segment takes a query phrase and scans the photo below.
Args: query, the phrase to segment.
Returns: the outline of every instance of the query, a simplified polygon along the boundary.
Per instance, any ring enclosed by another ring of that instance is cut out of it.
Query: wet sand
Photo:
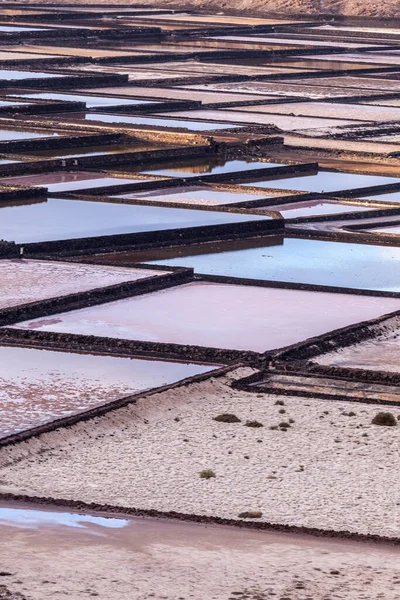
[[[16,517],[18,505],[0,507],[0,532],[3,550],[0,565],[3,571],[11,574],[2,578],[9,589],[26,594],[30,600],[47,600],[65,596],[74,600],[93,597],[103,600],[147,600],[151,598],[170,600],[234,600],[266,600],[271,598],[299,600],[305,598],[321,599],[378,598],[397,600],[400,596],[398,569],[400,549],[387,546],[315,539],[303,537],[159,520],[94,518],[89,515],[67,515],[60,510],[50,513],[39,510],[26,510]]]

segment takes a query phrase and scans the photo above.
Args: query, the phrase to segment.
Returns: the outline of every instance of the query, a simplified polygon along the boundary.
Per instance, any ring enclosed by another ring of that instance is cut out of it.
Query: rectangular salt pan
[[[309,284],[384,291],[400,292],[399,266],[400,262],[400,248],[388,246],[377,246],[365,244],[333,242],[292,238],[285,238],[283,245],[243,249],[237,251],[212,253],[206,254],[190,255],[190,247],[186,255],[179,255],[179,250],[174,258],[152,260],[151,264],[192,267],[196,273]]]
[[[31,205],[6,207],[0,208],[0,238],[19,243],[39,242],[142,232],[205,226],[265,220],[270,220],[270,217],[184,209],[99,202],[76,201],[50,198],[47,202]]]
[[[209,371],[214,367],[192,364],[86,354],[80,354],[63,352],[1,346],[0,351],[0,436],[4,436],[47,423],[130,395],[140,391],[172,383],[194,375]]]
[[[332,192],[357,188],[390,184],[395,183],[400,183],[400,179],[391,177],[366,175],[362,174],[345,173],[335,172],[321,171],[316,174],[302,177],[287,178],[279,180],[273,180],[254,182],[243,184],[245,186],[250,186],[289,190],[312,192],[320,193],[325,192]]]
[[[0,308],[2,309],[58,296],[62,296],[140,279],[160,275],[160,271],[148,269],[131,269],[98,265],[29,260],[14,259],[8,260],[4,259],[0,261],[0,275],[1,285]]]
[[[123,339],[128,339],[244,350],[265,351],[295,343],[334,329],[400,309],[400,299],[369,297],[258,287],[196,282],[140,296],[21,323],[14,327],[23,329],[59,332]]]

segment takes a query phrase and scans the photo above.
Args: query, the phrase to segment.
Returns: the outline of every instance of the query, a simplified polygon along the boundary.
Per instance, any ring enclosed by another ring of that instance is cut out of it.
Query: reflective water
[[[400,309],[400,299],[373,297],[292,290],[200,282],[195,282],[165,290],[69,312],[20,323],[14,327],[42,331],[66,332],[84,335],[196,345],[211,347],[263,351],[285,346],[349,324]]]
[[[145,117],[125,116],[102,114],[93,114],[85,114],[85,120],[98,121],[109,123],[119,123],[133,125],[138,125],[155,127],[182,128],[194,131],[204,131],[235,128],[239,126],[227,123],[209,123],[197,121],[170,119],[162,119]]]
[[[59,134],[51,131],[44,133],[39,133],[32,131],[27,130],[23,131],[8,129],[0,129],[0,141],[7,141],[20,140],[40,138],[57,137],[59,136]]]
[[[87,107],[90,108],[105,106],[130,105],[147,104],[148,102],[144,100],[127,99],[114,97],[114,98],[99,96],[89,96],[76,94],[52,93],[46,93],[41,93],[24,94],[25,99],[26,98],[57,101],[66,101],[85,102]]]
[[[263,220],[268,220],[270,217],[215,212],[197,211],[189,209],[168,208],[151,206],[130,205],[114,203],[67,200],[50,198],[47,202],[38,204],[0,208],[0,238],[21,243],[69,239],[171,229]]]
[[[400,224],[397,225],[380,227],[369,230],[372,233],[380,233],[398,235],[400,234]],[[368,229],[365,230],[368,231]]]
[[[271,207],[270,210],[279,211],[283,217],[288,219],[295,218],[344,213],[360,212],[377,209],[378,207],[339,202],[339,201],[311,201],[307,202],[300,202],[280,205]]]
[[[195,374],[210,371],[213,367],[194,364],[87,354],[82,354],[26,348],[0,346],[0,435],[6,435],[20,431],[118,399],[139,391],[175,382]]]
[[[1,181],[7,185],[21,185],[37,187],[46,187],[51,192],[65,192],[83,190],[87,190],[100,187],[134,183],[140,180],[127,178],[109,177],[100,173],[80,171],[72,172],[57,171],[53,173],[48,173],[9,178],[5,178]]]
[[[167,168],[143,170],[143,173],[162,176],[175,177],[180,177],[197,176],[203,174],[212,174],[214,175],[240,171],[250,171],[256,169],[279,167],[284,165],[277,163],[270,163],[258,161],[254,162],[242,160],[231,160],[222,165],[203,164],[205,166],[192,166],[185,164],[180,165],[178,164],[172,168]]]
[[[154,260],[149,263],[192,267],[199,273],[279,281],[284,281],[364,289],[392,291],[400,292],[400,248],[388,246],[380,246],[290,238],[285,238],[283,245],[263,248],[252,248],[232,252],[179,256],[178,251],[175,258]]]
[[[41,527],[45,526],[58,527],[63,526],[77,528],[86,528],[87,524],[92,523],[101,527],[112,528],[122,528],[131,522],[126,519],[95,516],[87,514],[82,514],[58,511],[39,510],[15,508],[6,508],[0,507],[0,525],[9,525],[26,529]]]
[[[112,196],[122,198],[134,198],[161,203],[175,203],[191,205],[199,204],[210,206],[224,205],[232,203],[255,200],[265,198],[267,194],[258,196],[254,194],[236,193],[205,187],[191,187],[174,188],[149,192],[144,192],[120,194]]]
[[[314,175],[308,175],[303,177],[287,178],[283,180],[264,181],[247,183],[241,185],[260,187],[315,192],[331,192],[361,187],[374,186],[396,183],[400,183],[400,179],[391,177],[378,176],[359,174],[321,171]]]
[[[10,70],[0,69],[0,80],[11,80],[34,79],[43,79],[60,77],[61,78],[66,76],[58,73],[48,73],[29,71]]]

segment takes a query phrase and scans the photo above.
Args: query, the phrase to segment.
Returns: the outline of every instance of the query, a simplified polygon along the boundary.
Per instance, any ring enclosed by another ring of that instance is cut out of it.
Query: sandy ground
[[[378,599],[396,600],[400,598],[399,548],[319,540],[309,538],[182,523],[136,519],[107,526],[82,522],[80,527],[53,525],[20,525],[2,521],[0,528],[2,543],[1,571],[11,573],[1,578],[10,590],[21,593],[31,600],[43,600],[66,597],[71,600],[97,597],[101,600],[190,600],[266,600],[274,597],[278,600]]]
[[[303,15],[308,16],[326,14],[375,17],[400,17],[400,6],[397,0],[382,0],[378,2],[374,0],[226,0],[221,3],[216,0],[191,0],[190,9],[205,10],[230,11],[248,16],[253,15]],[[147,0],[144,4],[151,6],[164,8],[171,7],[183,10],[187,4],[181,4],[175,0],[151,1]],[[120,5],[120,0],[85,0],[84,5],[92,4]],[[81,0],[59,0],[58,4],[82,4]],[[23,1],[24,5],[31,3],[38,4],[37,0]],[[43,4],[48,4],[48,0],[44,0]]]
[[[0,308],[5,308],[36,301],[80,292],[144,278],[159,275],[160,271],[78,264],[56,262],[13,259],[14,260],[1,260],[0,265],[1,293]]]
[[[229,377],[247,373],[249,369],[240,369],[232,375],[165,392],[140,400],[137,404],[94,420],[42,436],[38,439],[1,451],[0,491],[148,509],[171,510],[187,513],[236,518],[240,512],[248,510],[262,511],[262,521],[391,536],[400,536],[400,498],[398,490],[399,469],[397,461],[400,427],[378,427],[370,424],[379,407],[366,405],[286,398],[283,405],[276,405],[277,398],[235,391],[229,386]],[[243,422],[234,424],[218,423],[212,418],[225,411],[236,414]],[[212,469],[216,476],[208,480],[200,478],[199,473],[204,469]],[[265,426],[257,428],[244,426],[245,420],[257,420]],[[291,427],[285,432],[276,426],[291,419]]]

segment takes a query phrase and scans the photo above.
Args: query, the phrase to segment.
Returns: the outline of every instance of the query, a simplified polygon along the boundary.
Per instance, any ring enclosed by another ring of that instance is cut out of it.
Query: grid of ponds
[[[165,385],[239,361],[255,365],[282,349],[400,310],[400,58],[396,48],[400,40],[400,30],[318,22],[301,26],[297,18],[242,18],[152,7],[143,11],[121,5],[109,9],[105,20],[95,7],[42,6],[39,12],[20,5],[14,10],[0,7],[0,274],[3,284],[0,293],[0,372],[1,437],[64,418],[145,389]],[[373,359],[370,367],[360,358],[362,368],[390,369],[390,360]]]

